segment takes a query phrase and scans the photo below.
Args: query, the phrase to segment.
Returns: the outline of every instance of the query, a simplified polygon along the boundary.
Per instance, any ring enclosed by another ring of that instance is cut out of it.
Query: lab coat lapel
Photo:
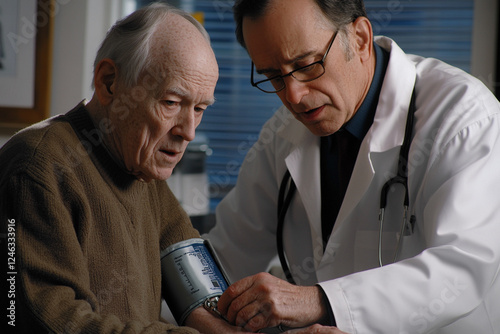
[[[302,124],[297,121],[288,126],[286,133],[287,139],[292,142],[293,146],[285,160],[286,165],[297,187],[297,191],[303,203],[310,225],[313,249],[317,249],[317,247],[323,247],[321,239],[321,196],[320,173],[320,160],[319,137],[315,136]],[[313,252],[313,253],[316,268],[321,260],[321,252]]]
[[[369,145],[365,143],[365,144],[361,146],[352,174],[349,185],[346,191],[345,197],[339,212],[334,229],[338,224],[340,222],[345,221],[354,208],[359,202],[364,195],[372,180],[374,175],[374,171],[371,159],[370,158],[370,150]]]

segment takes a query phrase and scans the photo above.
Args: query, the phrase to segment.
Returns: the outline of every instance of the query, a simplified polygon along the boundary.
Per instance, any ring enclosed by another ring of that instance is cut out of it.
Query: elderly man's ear
[[[113,95],[115,91],[116,85],[117,68],[115,62],[110,59],[102,59],[98,64],[95,69],[94,78],[94,82],[95,92],[101,105],[105,106],[110,104],[116,96]]]

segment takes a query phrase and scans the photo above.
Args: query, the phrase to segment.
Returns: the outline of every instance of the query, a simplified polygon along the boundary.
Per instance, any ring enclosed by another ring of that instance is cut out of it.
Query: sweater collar
[[[127,172],[123,165],[118,162],[107,149],[104,143],[104,135],[101,130],[95,126],[85,105],[84,101],[83,101],[65,115],[78,137],[84,149],[89,155],[95,163],[101,165],[103,169],[113,181],[115,184],[119,185],[126,186],[137,180],[135,177]]]

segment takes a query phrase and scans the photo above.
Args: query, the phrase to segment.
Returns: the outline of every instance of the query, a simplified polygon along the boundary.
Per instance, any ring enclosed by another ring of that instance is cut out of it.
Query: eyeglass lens
[[[306,82],[314,80],[320,77],[325,71],[324,67],[321,62],[315,62],[313,63],[301,68],[299,68],[289,73],[284,76],[278,76],[270,79],[263,75],[258,73],[254,70],[253,76],[256,86],[260,89],[267,92],[276,92],[282,90],[285,86],[284,77],[291,75],[297,80],[301,82]]]

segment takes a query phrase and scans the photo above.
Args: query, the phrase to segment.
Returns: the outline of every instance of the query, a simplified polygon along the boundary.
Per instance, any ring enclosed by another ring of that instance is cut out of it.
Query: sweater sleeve
[[[2,223],[2,233],[6,232],[7,224],[15,234],[15,297],[8,302],[15,303],[15,323],[17,331],[42,333],[46,332],[111,333],[199,333],[195,330],[185,327],[179,327],[159,321],[147,323],[137,320],[123,322],[117,314],[100,314],[97,296],[91,290],[88,264],[82,250],[76,231],[77,220],[73,217],[82,212],[77,201],[71,201],[71,194],[64,194],[23,174],[16,174],[0,185],[0,216]],[[8,254],[4,248],[2,254]]]

